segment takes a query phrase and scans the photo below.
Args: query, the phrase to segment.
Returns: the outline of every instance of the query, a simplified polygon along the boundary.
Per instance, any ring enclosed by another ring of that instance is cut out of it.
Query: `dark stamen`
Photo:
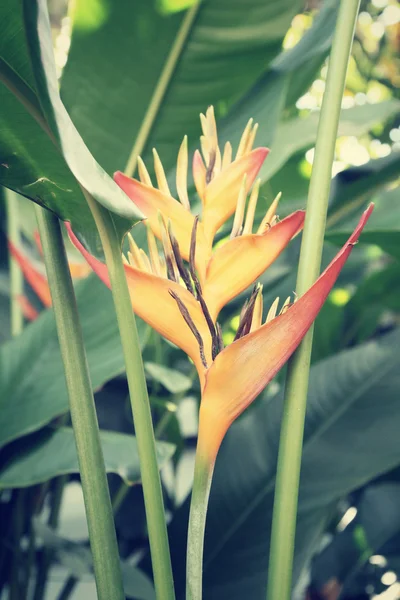
[[[168,279],[177,283],[179,283],[175,275],[175,272],[173,264],[171,257],[168,253],[164,253],[167,271]]]
[[[210,314],[207,306],[200,292],[196,287],[197,297],[200,304],[210,332],[212,340],[212,359],[214,360],[217,355],[221,350],[219,337],[217,331]]]
[[[168,228],[168,232],[173,252],[178,269],[181,277],[185,284],[188,291],[194,295],[193,285],[188,272],[184,264],[180,251],[179,244],[173,233],[171,224],[169,221]]]
[[[197,214],[194,220],[191,236],[190,248],[189,263],[189,268],[190,274],[194,283],[196,291],[202,292],[201,286],[196,273],[195,263],[196,243],[197,230],[199,218]]]
[[[216,328],[219,342],[219,346],[220,352],[224,349],[224,345],[223,341],[222,330],[221,325],[217,322],[216,324]]]
[[[212,150],[210,153],[209,163],[207,167],[206,176],[206,183],[209,184],[212,178],[213,172],[215,166],[216,160],[216,150]]]
[[[242,311],[238,328],[237,332],[235,336],[234,341],[248,334],[250,330],[251,326],[254,309],[254,307],[258,292],[258,284],[253,289],[252,293],[249,300],[248,299],[246,308]]]
[[[207,369],[208,367],[204,351],[204,344],[201,335],[193,321],[190,315],[188,310],[182,301],[179,297],[173,290],[169,289],[169,293],[176,302],[181,313],[186,323],[192,332],[198,343],[200,355],[203,366]]]

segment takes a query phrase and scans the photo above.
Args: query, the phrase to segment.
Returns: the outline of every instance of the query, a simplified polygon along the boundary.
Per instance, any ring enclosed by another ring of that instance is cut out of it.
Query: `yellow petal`
[[[170,295],[170,291],[176,294],[184,304],[204,343],[204,353],[208,366],[212,362],[211,345],[211,336],[206,321],[199,304],[192,294],[180,285],[167,279],[166,279],[124,264],[132,305],[134,312],[167,339],[175,344],[190,356],[198,370],[200,381],[204,382],[205,369],[200,354],[199,344],[185,322],[176,302]],[[106,265],[91,255],[83,246],[73,232],[68,222],[66,226],[71,240],[85,258],[91,267],[105,284],[110,287],[108,272]]]
[[[187,137],[185,135],[178,154],[176,174],[176,184],[178,196],[182,204],[186,209],[190,211],[190,205],[187,190],[187,180],[188,158]]]
[[[173,228],[174,234],[178,241],[182,257],[186,260],[189,259],[191,235],[194,222],[194,216],[179,202],[170,196],[154,188],[149,187],[134,179],[130,178],[120,172],[113,174],[116,182],[147,218],[150,226],[154,234],[161,240],[162,234],[158,214],[160,212],[166,221],[170,220]],[[197,257],[200,258],[204,245],[201,222],[198,228],[197,253]]]
[[[193,173],[193,177],[196,189],[200,198],[203,203],[205,198],[206,184],[206,168],[200,153],[199,150],[196,150],[193,157],[192,169]]]
[[[216,319],[221,308],[250,285],[266,270],[285,248],[295,234],[302,228],[305,215],[304,211],[296,211],[266,232],[262,235],[253,234],[245,235],[229,240],[215,251],[208,265],[205,283],[203,287],[203,295],[213,319]]]
[[[257,148],[250,153],[233,162],[209,183],[202,195],[204,205],[203,218],[203,222],[204,230],[208,238],[213,238],[216,232],[219,228],[235,211],[238,198],[244,175],[247,174],[246,195],[252,186],[263,163],[269,151],[267,148]]]
[[[199,332],[204,344],[204,353],[209,366],[211,362],[211,338],[209,330],[199,304],[191,293],[180,285],[167,279],[142,271],[130,266],[125,266],[132,305],[134,312],[164,337],[187,353],[195,364],[202,381],[205,369],[200,356],[199,344],[185,322],[176,302],[170,295],[170,290],[174,292],[182,301],[186,307],[194,324]]]

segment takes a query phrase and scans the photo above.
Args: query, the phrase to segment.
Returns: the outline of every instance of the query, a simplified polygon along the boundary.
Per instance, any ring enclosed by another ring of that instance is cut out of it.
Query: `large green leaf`
[[[364,202],[382,189],[385,185],[398,178],[400,170],[400,152],[391,152],[391,154],[383,158],[371,160],[364,165],[357,167],[350,167],[338,173],[332,182],[329,206],[328,227],[337,226],[337,222],[341,224],[356,212],[357,213]]]
[[[299,117],[283,122],[277,127],[271,151],[260,172],[261,179],[267,180],[279,170],[291,156],[302,150],[315,144],[319,118],[319,112],[313,112],[307,117]],[[368,104],[342,110],[339,125],[338,136],[360,136],[368,131],[377,123],[384,122],[400,112],[400,102],[396,100],[390,100],[377,104]]]
[[[45,0],[20,2],[7,0],[0,6],[0,21],[8,26],[3,28],[0,43],[0,132],[1,152],[0,182],[54,211],[64,220],[70,220],[76,230],[81,232],[87,242],[96,250],[98,240],[94,223],[79,185],[83,186],[92,196],[107,208],[123,217],[115,220],[121,234],[131,227],[133,220],[139,216],[134,206],[119,188],[94,160],[75,128],[60,99],[54,61],[51,34]]]
[[[382,339],[340,354],[321,362],[311,369],[300,491],[299,516],[296,546],[295,574],[296,578],[317,543],[333,503],[352,490],[400,463],[400,447],[396,442],[400,425],[398,394],[400,383],[400,332],[396,331]],[[279,434],[282,412],[282,394],[269,401],[264,399],[246,413],[230,430],[219,454],[211,493],[207,524],[204,569],[205,596],[209,599],[228,597],[233,599],[247,597],[256,599],[264,597],[267,578],[268,550],[271,524],[274,482]],[[171,528],[176,579],[179,591],[183,581],[180,575],[184,558],[179,548],[185,536],[187,509],[186,505],[175,518]]]
[[[74,121],[94,155],[109,172],[124,168],[134,141],[173,42],[184,18],[184,14],[164,15],[157,12],[156,3],[140,0],[130,3],[120,0],[110,3],[103,0],[77,0],[71,47],[62,82],[62,97]],[[172,167],[176,159],[177,151],[184,134],[188,134],[190,142],[199,140],[199,113],[205,110],[209,104],[215,104],[218,113],[222,113],[247,90],[266,69],[275,56],[280,52],[283,38],[293,17],[303,4],[298,0],[204,0],[189,35],[146,146],[146,157],[152,146],[156,146],[167,169]],[[99,17],[88,24],[87,14],[91,11]]]
[[[360,239],[361,243],[378,245],[386,252],[400,260],[400,186],[383,192],[374,198],[376,205],[374,212],[373,218],[365,232]],[[327,237],[330,241],[340,244],[346,239],[351,229],[355,219],[348,219],[345,224],[333,230],[328,232]]]
[[[19,448],[18,444],[13,448],[5,466],[0,471],[0,488],[11,488],[26,487],[46,481],[59,475],[75,473],[79,473],[78,461],[72,428],[66,427],[55,429],[49,427],[28,441],[24,441],[23,449]],[[134,436],[115,432],[102,430],[100,433],[106,468],[107,472],[118,474],[128,486],[140,481],[140,465],[136,440]],[[160,469],[168,459],[170,459],[174,451],[174,446],[164,442],[157,442],[157,458]]]
[[[293,49],[281,52],[272,62],[256,83],[232,109],[221,124],[221,141],[231,140],[234,144],[238,142],[242,131],[249,117],[253,117],[259,124],[257,142],[268,146],[272,144],[282,109],[288,105],[292,107],[295,102],[316,76],[330,48],[339,4],[338,0],[325,0],[311,27]]]
[[[40,318],[26,328],[20,336],[3,345],[0,349],[0,395],[1,399],[0,422],[0,446],[16,438],[36,430],[58,415],[68,411],[68,399],[53,313],[50,309],[43,313]],[[124,370],[124,362],[117,324],[113,307],[111,292],[92,274],[87,279],[76,286],[76,293],[93,387],[96,389]],[[146,326],[138,320],[140,335],[143,340]]]

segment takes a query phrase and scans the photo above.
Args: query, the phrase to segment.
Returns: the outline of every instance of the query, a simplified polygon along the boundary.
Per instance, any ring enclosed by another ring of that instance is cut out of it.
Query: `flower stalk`
[[[98,597],[101,600],[121,600],[125,598],[122,581],[118,549],[107,480],[91,384],[77,306],[58,219],[46,209],[36,206],[36,215],[43,248],[43,252],[50,289],[69,398],[71,417],[75,437],[92,553]]]
[[[302,447],[313,333],[312,326],[288,363],[283,417],[279,448],[271,540],[267,598],[271,600],[289,600],[291,596],[292,574]],[[315,156],[309,191],[305,223],[300,255],[296,291],[300,297],[310,288],[318,277],[320,269],[333,162],[342,98],[360,0],[341,0],[329,64],[326,89],[323,100],[317,136]]]
[[[186,584],[186,600],[200,600],[202,596],[203,556],[203,550],[206,520],[208,502],[214,468],[214,463],[205,458],[200,452],[196,452],[193,487],[191,500],[189,521],[186,571],[187,575]]]
[[[175,596],[161,484],[157,461],[154,432],[137,328],[126,279],[121,253],[121,247],[110,214],[90,196],[87,191],[83,190],[97,226],[103,247],[114,301],[124,355],[126,371],[139,455],[143,490],[154,578],[157,600],[174,600]]]
[[[228,142],[221,153],[213,107],[200,116],[204,135],[200,138],[203,156],[196,150],[193,160],[193,178],[203,206],[201,219],[191,212],[185,188],[188,163],[186,137],[178,154],[176,188],[179,201],[172,197],[159,156],[154,152],[154,168],[158,185],[154,187],[144,162],[139,160],[139,182],[119,172],[114,175],[115,180],[147,218],[149,255],[139,248],[131,236],[128,256],[119,261],[120,248],[109,215],[88,196],[88,201],[96,220],[106,254],[107,266],[89,253],[67,223],[70,239],[105,284],[114,289],[117,304],[119,294],[129,293],[133,310],[162,335],[187,353],[197,369],[201,391],[195,480],[189,526],[188,593],[191,600],[201,600],[202,547],[205,529],[206,510],[213,467],[222,441],[231,424],[254,400],[293,353],[311,326],[333,286],[372,212],[373,204],[368,207],[348,240],[318,279],[301,298],[287,298],[280,308],[279,298],[272,304],[263,323],[262,285],[256,283],[240,314],[235,340],[225,348],[217,316],[224,305],[251,285],[274,261],[303,226],[304,211],[296,211],[281,221],[276,214],[279,194],[268,210],[257,231],[253,234],[253,223],[259,187],[256,177],[268,153],[268,148],[253,148],[257,126],[251,118],[243,133],[235,158],[232,160],[232,148]],[[212,247],[216,231],[235,213],[232,236],[220,246]],[[122,311],[118,308],[122,334],[126,333],[124,318],[129,316],[126,294]],[[125,270],[126,280],[121,272],[115,282],[115,261]],[[164,252],[159,256],[156,238]],[[128,367],[141,357],[135,354]],[[136,375],[144,375],[141,366]],[[111,249],[108,238],[115,240]]]
[[[11,332],[12,337],[19,335],[22,331],[23,327],[23,314],[21,306],[17,299],[23,295],[23,275],[20,267],[10,252],[9,256],[10,298]],[[10,190],[4,188],[7,211],[7,236],[14,246],[18,248],[20,244],[20,237],[18,223],[18,212],[17,195]]]

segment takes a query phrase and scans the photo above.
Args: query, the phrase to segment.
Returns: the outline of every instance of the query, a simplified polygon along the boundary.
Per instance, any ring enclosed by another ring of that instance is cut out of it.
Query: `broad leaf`
[[[93,562],[90,550],[85,546],[81,544],[62,537],[49,527],[36,518],[34,522],[35,533],[41,540],[45,546],[52,548],[59,562],[75,577],[80,578],[85,575],[93,573]],[[140,570],[127,562],[122,562],[121,567],[125,594],[130,597],[140,600],[155,600],[155,595],[153,586],[151,580]]]
[[[68,410],[68,399],[53,312],[48,309],[35,322],[28,326],[20,336],[3,345],[0,349],[0,394],[2,401],[0,416],[0,446],[16,438],[39,429],[52,419]],[[76,286],[76,293],[93,387],[97,389],[107,381],[124,371],[124,362],[111,293],[95,276],[91,275]],[[147,326],[138,320],[140,335],[142,340]]]
[[[0,469],[0,488],[15,488],[32,486],[63,474],[79,473],[79,468],[73,432],[72,428],[66,427],[55,429],[49,427],[25,441],[22,448],[16,444],[8,455],[6,465]],[[115,473],[123,479],[128,486],[140,481],[140,465],[136,439],[134,436],[120,433],[102,430],[100,433],[106,468],[106,472]],[[157,442],[157,458],[160,469],[173,454],[174,446],[164,442]]]
[[[190,389],[192,385],[192,381],[189,377],[174,369],[158,364],[150,362],[145,362],[144,364],[146,372],[151,378],[160,383],[172,394],[177,394],[182,393]]]
[[[353,213],[360,210],[360,206],[369,199],[372,195],[377,193],[386,184],[397,179],[400,171],[400,152],[393,151],[390,155],[383,158],[371,160],[364,165],[357,167],[350,167],[338,173],[332,181],[329,209],[328,223],[330,227],[335,226],[336,228]]]
[[[386,252],[400,260],[400,186],[393,189],[382,193],[375,198],[376,206],[373,220],[369,227],[360,239],[361,243],[377,245]],[[327,239],[340,245],[346,238],[347,233],[352,231],[351,226],[353,219],[349,219],[344,226],[338,228],[328,232]]]
[[[297,117],[282,123],[277,127],[271,151],[260,172],[263,181],[267,180],[279,170],[292,155],[315,144],[319,117],[319,112],[313,112],[307,117]],[[400,102],[396,100],[390,100],[375,104],[368,104],[342,110],[339,125],[338,136],[359,136],[369,131],[375,124],[384,122],[400,112]],[[262,139],[258,140],[262,143]]]
[[[400,411],[398,403],[398,391],[400,383],[400,331],[395,332],[380,340],[342,353],[319,363],[311,370],[300,492],[299,516],[296,546],[295,579],[313,551],[329,515],[332,504],[352,490],[400,463],[400,448],[395,442],[400,424]],[[262,400],[232,427],[220,452],[211,493],[206,534],[204,573],[205,596],[211,600],[225,596],[233,599],[247,597],[264,598],[267,576],[268,552],[271,524],[274,482],[279,434],[282,412],[282,394],[271,400]],[[176,516],[171,528],[176,578],[179,591],[183,586],[182,573],[184,558],[179,549],[186,534],[187,505]]]
[[[115,217],[115,221],[121,234],[131,227],[133,221],[140,217],[130,201],[94,160],[80,137],[60,100],[54,62],[51,33],[48,21],[47,6],[45,0],[18,2],[7,0],[0,7],[0,21],[7,24],[0,41],[0,120],[1,126],[0,183],[53,210],[64,220],[69,220],[95,251],[99,245],[94,223],[81,190],[80,184],[101,204],[126,218]]]
[[[94,155],[109,172],[124,168],[140,126],[171,48],[186,14],[166,15],[157,12],[156,3],[144,0],[128,3],[118,0],[106,5],[99,0],[92,2],[93,8],[101,9],[101,17],[89,27],[84,19],[86,0],[77,0],[73,20],[72,43],[62,82],[62,97],[74,121]],[[201,4],[146,145],[145,159],[149,158],[151,147],[156,146],[167,170],[174,165],[179,145],[184,135],[188,134],[190,143],[199,141],[199,113],[204,111],[209,104],[215,104],[218,113],[224,113],[231,104],[242,96],[266,69],[281,49],[282,41],[293,17],[303,4],[298,0],[206,0]],[[107,56],[100,50],[107,46]]]
[[[281,52],[272,62],[257,82],[232,109],[221,124],[221,135],[222,141],[238,142],[243,129],[248,119],[252,117],[259,123],[258,142],[263,145],[271,145],[274,139],[278,123],[281,117],[281,113],[285,105],[292,107],[298,98],[307,88],[316,76],[330,48],[339,4],[338,0],[325,0],[311,27],[295,47],[290,50]]]

